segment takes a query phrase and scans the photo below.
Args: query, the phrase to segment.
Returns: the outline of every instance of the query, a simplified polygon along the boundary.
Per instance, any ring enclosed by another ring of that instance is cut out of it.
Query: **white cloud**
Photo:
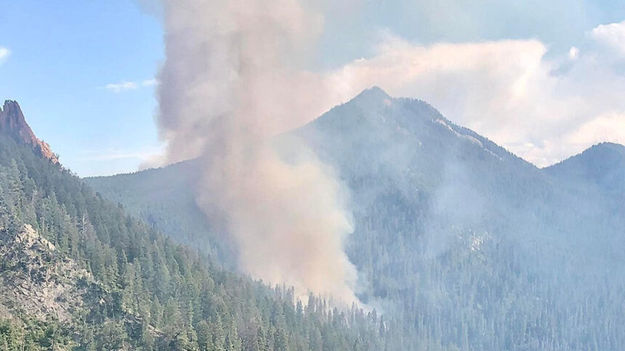
[[[125,82],[114,83],[110,83],[105,86],[105,90],[106,89],[115,93],[119,93],[124,91],[133,90],[137,89],[138,87],[137,83],[128,81],[123,81]]]
[[[154,79],[151,79],[143,80],[141,84],[142,86],[146,87],[158,85],[158,80],[153,78]]]
[[[576,48],[559,58],[546,58],[547,46],[536,40],[507,40],[487,42],[452,44],[441,43],[429,46],[415,45],[394,37],[387,37],[372,58],[356,60],[327,76],[328,85],[338,87],[343,101],[365,87],[377,84],[394,96],[417,97],[430,103],[450,119],[477,131],[522,157],[540,166],[548,165],[579,152],[597,142],[610,141],[625,143],[625,129],[622,122],[625,115],[625,100],[621,94],[625,89],[625,78],[614,72],[610,63],[614,54],[597,50],[581,57]]]
[[[579,145],[584,147],[590,144],[594,144],[598,141],[602,141],[625,144],[625,113],[622,112],[618,113],[609,113],[601,115],[582,124],[565,138],[568,143]]]
[[[131,90],[135,90],[144,87],[151,87],[157,85],[158,81],[155,79],[147,79],[142,81],[124,81],[117,83],[111,83],[104,86],[104,88],[115,93],[119,93]]]
[[[10,50],[4,47],[0,47],[0,64],[2,63],[7,59],[11,52],[10,51]]]
[[[590,34],[593,39],[619,53],[625,56],[625,21],[622,22],[599,25],[592,30]]]

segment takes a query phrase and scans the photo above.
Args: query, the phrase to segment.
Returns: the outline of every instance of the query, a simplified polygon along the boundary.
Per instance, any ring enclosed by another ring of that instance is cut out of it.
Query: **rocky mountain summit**
[[[23,113],[18,103],[12,100],[6,100],[3,107],[0,110],[0,132],[10,135],[18,142],[32,146],[34,150],[44,157],[54,163],[58,163],[58,157],[51,149],[47,143],[37,138],[30,127],[25,120]]]

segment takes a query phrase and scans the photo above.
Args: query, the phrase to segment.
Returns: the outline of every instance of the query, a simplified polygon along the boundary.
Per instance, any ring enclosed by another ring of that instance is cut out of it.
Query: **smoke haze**
[[[440,108],[443,114],[485,135],[539,166],[549,165],[608,137],[609,141],[622,143],[625,139],[624,128],[613,128],[623,124],[623,100],[618,93],[625,82],[611,73],[615,52],[602,48],[617,42],[625,22],[596,28],[589,39],[592,45],[582,50],[576,48],[565,57],[547,58],[548,46],[538,40],[500,40],[483,42],[441,43],[425,46],[409,42],[385,32],[371,56],[346,62],[344,66],[326,71],[309,70],[314,64],[309,61],[319,50],[317,41],[324,32],[324,18],[318,10],[327,11],[327,2],[319,1],[314,8],[305,0],[274,0],[266,1],[162,0],[162,15],[165,29],[166,61],[159,76],[159,124],[161,136],[168,144],[163,164],[202,156],[206,170],[206,180],[200,201],[207,212],[218,218],[226,218],[228,231],[239,245],[241,265],[257,277],[275,282],[284,282],[319,292],[315,284],[298,281],[314,273],[273,272],[251,257],[282,257],[285,261],[274,266],[295,267],[295,262],[275,254],[286,242],[264,245],[275,249],[248,255],[244,245],[257,245],[244,233],[235,233],[242,223],[259,229],[251,237],[264,240],[270,219],[288,222],[287,217],[258,215],[272,201],[273,208],[290,209],[290,217],[315,215],[313,222],[322,223],[321,228],[306,228],[311,232],[343,239],[348,232],[349,214],[338,192],[341,188],[330,171],[308,152],[294,164],[284,162],[268,144],[273,136],[305,124],[337,104],[348,100],[365,88],[377,84],[393,95],[420,97]],[[316,170],[315,174],[291,184],[295,189],[291,195],[260,202],[259,193],[277,189],[300,175],[307,166]],[[330,210],[315,212],[320,200],[303,194],[320,185],[333,202]],[[335,264],[346,261],[339,242],[325,252]],[[341,280],[344,289],[353,278],[353,266],[346,264]],[[356,11],[359,1],[343,10],[345,17]],[[341,212],[345,219],[338,221],[327,216]],[[281,235],[298,236],[290,226]],[[256,209],[250,208],[247,200],[257,198]],[[238,177],[253,177],[255,184],[246,184],[251,180]],[[316,203],[302,203],[301,197]],[[330,230],[324,223],[334,223]],[[313,267],[312,256],[307,267]]]
[[[168,144],[165,162],[173,162],[199,156],[205,167],[203,181],[198,190],[198,202],[211,219],[221,222],[238,247],[240,267],[254,277],[273,283],[284,283],[295,286],[298,294],[312,292],[332,296],[345,302],[356,301],[352,290],[356,280],[356,270],[348,260],[342,248],[344,239],[352,230],[349,211],[345,208],[341,187],[330,170],[302,145],[289,144],[290,151],[299,150],[286,161],[269,140],[272,136],[300,125],[323,112],[329,98],[321,77],[300,68],[321,30],[324,19],[294,0],[246,1],[163,0],[166,52],[166,61],[160,73],[158,121],[162,137]]]

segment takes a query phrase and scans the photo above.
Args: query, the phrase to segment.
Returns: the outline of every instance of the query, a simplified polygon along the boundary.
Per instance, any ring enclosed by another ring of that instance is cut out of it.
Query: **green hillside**
[[[271,288],[247,278],[215,268],[204,255],[174,243],[149,226],[130,216],[121,208],[96,195],[84,182],[66,170],[34,153],[30,147],[19,144],[7,135],[0,135],[0,340],[1,350],[362,350],[405,349],[400,334],[393,335],[392,328],[377,318],[375,312],[365,312],[354,307],[346,310],[333,309],[324,299],[311,297],[310,304],[295,303],[292,290],[286,287]]]

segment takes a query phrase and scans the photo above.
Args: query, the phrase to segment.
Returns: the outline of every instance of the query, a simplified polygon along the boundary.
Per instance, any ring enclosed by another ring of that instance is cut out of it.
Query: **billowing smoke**
[[[340,187],[331,170],[297,142],[282,140],[281,148],[288,144],[288,155],[280,152],[274,136],[302,124],[320,114],[335,97],[321,76],[303,69],[323,25],[323,18],[296,0],[163,0],[166,58],[159,77],[159,124],[162,136],[168,142],[167,163],[199,156],[204,167],[203,181],[198,190],[198,202],[211,219],[222,222],[238,247],[240,267],[254,277],[273,283],[284,283],[295,286],[300,295],[309,291],[326,295],[348,302],[355,301],[353,289],[357,273],[343,251],[343,240],[353,230]]]

